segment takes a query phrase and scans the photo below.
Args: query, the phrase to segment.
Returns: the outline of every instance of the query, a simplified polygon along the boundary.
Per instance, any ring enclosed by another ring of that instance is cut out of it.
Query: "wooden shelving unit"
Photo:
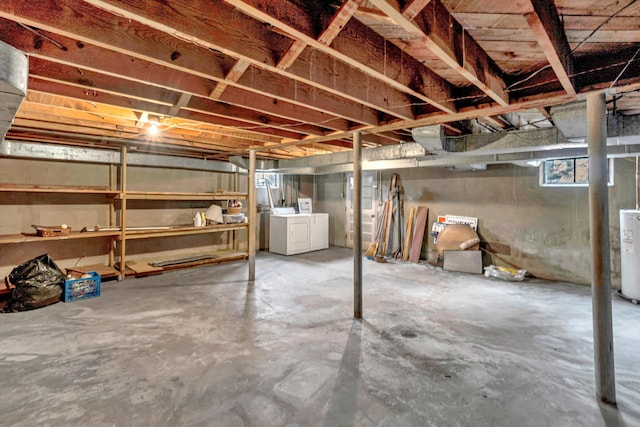
[[[110,276],[117,275],[120,280],[132,273],[127,267],[127,240],[133,240],[169,238],[176,236],[202,235],[228,232],[227,243],[229,248],[214,252],[216,256],[208,259],[191,262],[186,262],[182,265],[171,265],[170,269],[245,259],[249,258],[249,250],[237,251],[236,231],[244,230],[249,238],[250,223],[234,223],[202,226],[198,227],[190,225],[171,225],[159,227],[131,227],[127,223],[127,201],[190,202],[221,202],[231,200],[246,200],[250,197],[246,192],[230,191],[200,192],[175,192],[127,190],[127,149],[122,147],[119,164],[111,164],[109,168],[109,187],[102,187],[47,185],[31,185],[0,183],[0,193],[31,194],[60,194],[77,195],[70,204],[77,204],[82,196],[105,196],[105,203],[109,205],[109,224],[104,229],[84,231],[74,230],[68,235],[58,235],[50,237],[43,237],[33,233],[24,233],[0,235],[0,245],[11,244],[18,245],[71,240],[107,238],[111,240],[108,265],[102,266],[97,264],[91,266],[103,271]],[[138,264],[144,260],[138,255],[130,264]],[[237,190],[237,172],[233,184]],[[117,254],[115,249],[116,241],[119,246]],[[119,184],[116,184],[117,172],[119,176]]]
[[[115,201],[122,193],[115,188],[113,176],[112,175],[109,179],[113,187],[102,187],[59,185],[34,185],[7,183],[0,183],[0,193],[22,194],[45,195],[69,195],[81,197],[84,196],[105,196],[105,204],[109,205],[110,212],[114,212],[114,205]],[[24,233],[0,235],[0,244],[12,244],[16,245],[25,244],[35,244],[47,242],[66,241],[85,239],[107,238],[113,241],[120,235],[120,231],[115,230],[103,231],[95,231],[93,230],[84,232],[72,230],[69,234],[44,237],[34,233]],[[113,250],[109,253],[109,264],[100,268],[105,271],[113,271],[113,261],[114,257]],[[114,173],[110,168],[110,176]],[[111,221],[113,221],[113,215],[110,215]],[[110,247],[114,247],[111,243]]]

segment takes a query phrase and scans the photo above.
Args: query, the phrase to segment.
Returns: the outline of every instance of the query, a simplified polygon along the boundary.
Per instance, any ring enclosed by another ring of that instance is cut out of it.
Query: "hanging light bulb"
[[[159,129],[158,124],[154,123],[151,123],[149,129],[148,128],[148,133],[151,135],[156,135],[159,133]]]

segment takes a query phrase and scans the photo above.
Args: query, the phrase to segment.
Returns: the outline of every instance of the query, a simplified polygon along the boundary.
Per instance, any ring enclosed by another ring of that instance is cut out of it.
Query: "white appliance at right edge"
[[[620,210],[620,217],[621,243],[621,291],[624,296],[630,299],[636,300],[640,300],[640,210]]]

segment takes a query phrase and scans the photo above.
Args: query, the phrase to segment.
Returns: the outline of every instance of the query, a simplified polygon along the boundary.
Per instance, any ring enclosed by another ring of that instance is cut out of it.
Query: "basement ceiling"
[[[350,150],[353,131],[362,131],[365,147],[411,143],[411,128],[441,123],[451,136],[466,134],[470,122],[476,122],[489,132],[552,126],[549,107],[583,99],[588,92],[605,91],[611,114],[640,115],[640,2],[604,0],[407,0],[356,0],[334,1],[308,0],[3,0],[0,4],[0,39],[29,56],[28,92],[6,137],[11,140],[120,149],[121,145],[144,152],[223,160],[256,148],[259,158],[284,159]]]

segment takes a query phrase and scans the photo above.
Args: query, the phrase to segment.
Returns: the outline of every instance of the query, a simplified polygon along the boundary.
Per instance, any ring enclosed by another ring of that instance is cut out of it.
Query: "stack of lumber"
[[[365,253],[366,256],[377,256],[397,258],[402,257],[403,253],[404,239],[405,232],[403,218],[403,190],[397,174],[393,174],[390,179],[388,198],[384,205],[383,212],[381,217],[374,237],[374,241]]]

